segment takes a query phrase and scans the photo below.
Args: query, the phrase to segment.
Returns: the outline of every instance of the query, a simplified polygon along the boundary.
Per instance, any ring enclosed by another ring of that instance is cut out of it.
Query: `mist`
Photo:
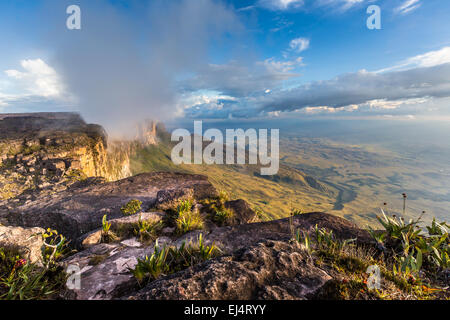
[[[81,30],[69,30],[65,27],[67,18],[66,9],[74,1],[61,1],[47,1],[42,16],[49,17],[59,17],[54,20],[41,20],[45,25],[43,36],[45,46],[51,50],[49,64],[56,69],[73,100],[75,107],[88,122],[98,123],[104,126],[110,135],[123,137],[132,135],[134,126],[138,121],[148,118],[162,121],[172,119],[177,113],[177,85],[180,75],[194,73],[206,64],[208,51],[212,41],[216,41],[230,33],[239,32],[240,22],[231,9],[219,2],[211,0],[135,1],[115,1],[113,5],[107,0],[85,1],[76,1],[81,9]]]

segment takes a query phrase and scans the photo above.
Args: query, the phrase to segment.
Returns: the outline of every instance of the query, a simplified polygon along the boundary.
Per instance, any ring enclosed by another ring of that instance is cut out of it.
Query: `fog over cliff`
[[[43,39],[51,54],[49,64],[57,71],[68,91],[74,96],[75,106],[89,122],[95,122],[104,125],[111,134],[127,134],[136,121],[148,118],[163,120],[171,119],[177,112],[176,102],[177,98],[176,81],[180,74],[194,72],[204,64],[210,43],[218,39],[226,33],[238,30],[239,23],[231,10],[218,2],[207,0],[192,1],[188,0],[162,1],[131,1],[112,5],[107,1],[76,1],[82,11],[82,30],[69,30],[65,28],[68,15],[62,14],[73,1],[47,1],[42,21],[45,25]]]

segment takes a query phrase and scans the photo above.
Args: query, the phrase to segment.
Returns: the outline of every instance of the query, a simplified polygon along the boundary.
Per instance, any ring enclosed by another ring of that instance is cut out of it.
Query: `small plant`
[[[177,212],[176,223],[177,229],[180,234],[184,234],[190,231],[203,229],[204,225],[203,219],[200,214],[200,213],[197,209],[191,210],[193,205],[191,200],[186,200],[181,202],[177,208]]]
[[[230,198],[227,192],[226,192],[222,190],[222,191],[219,192],[219,194],[218,198],[219,202],[224,203],[230,200]]]
[[[435,218],[434,217],[431,226],[428,226],[426,227],[430,236],[442,236],[446,234],[448,234],[448,229],[450,226],[445,223],[446,222],[438,223],[437,223]]]
[[[448,227],[445,222],[438,223],[434,218],[430,226],[425,226],[428,231],[428,236],[423,235],[420,225],[421,216],[416,220],[410,220],[407,224],[403,218],[389,217],[381,209],[382,217],[377,217],[379,221],[385,229],[384,236],[380,235],[377,237],[383,237],[382,239],[378,238],[377,242],[386,238],[396,240],[390,245],[394,248],[393,255],[393,259],[397,262],[397,266],[394,265],[394,273],[406,276],[417,277],[426,260],[427,272],[435,272],[450,267],[449,258],[450,251],[449,246]],[[375,237],[373,230],[371,234]],[[403,199],[406,200],[405,194]]]
[[[291,216],[298,216],[303,214],[304,212],[300,209],[293,209],[291,212]]]
[[[214,221],[221,226],[226,225],[231,223],[234,218],[234,212],[233,210],[226,208],[221,209],[223,210],[217,210],[213,218]]]
[[[381,208],[382,218],[377,216],[377,220],[382,224],[386,231],[388,236],[394,239],[401,239],[405,238],[412,239],[416,238],[420,234],[421,230],[416,228],[421,218],[418,218],[415,222],[411,219],[407,224],[403,218],[399,218],[394,215],[389,218]]]
[[[301,232],[298,228],[295,237],[295,239],[306,251],[311,252],[312,252],[312,243],[310,237],[308,233],[303,231]]]
[[[131,199],[128,203],[121,207],[121,211],[125,216],[133,215],[141,211],[142,209],[142,203],[140,200],[134,199],[132,201]]]
[[[115,233],[110,230],[111,228],[111,222],[110,224],[107,220],[107,215],[104,215],[102,221],[102,225],[101,242],[106,243],[113,242],[111,241],[115,241],[119,238],[115,235]]]
[[[374,230],[370,227],[369,227],[368,231],[369,233],[376,242],[378,244],[384,247],[384,242],[386,239],[387,233],[385,232],[378,232]]]
[[[161,276],[171,274],[187,268],[194,265],[218,256],[220,252],[219,248],[213,244],[210,246],[205,246],[202,235],[200,235],[196,244],[190,242],[187,246],[185,241],[179,248],[173,246],[160,248],[157,241],[153,253],[150,257],[147,256],[143,259],[138,259],[138,263],[132,272],[139,282],[145,280],[152,281],[157,279]]]
[[[161,274],[169,274],[170,268],[167,262],[167,258],[169,253],[169,248],[164,246],[161,250],[157,241],[154,248],[154,251],[150,257],[147,256],[143,259],[138,259],[138,262],[136,266],[132,271],[133,274],[139,282],[143,281],[146,277],[149,281],[157,279]]]
[[[42,249],[42,253],[43,261],[47,269],[51,267],[51,266],[55,265],[57,261],[67,254],[70,250],[68,247],[69,243],[65,237],[61,234],[59,234],[57,230],[53,230],[49,228],[41,235],[43,239],[44,243]]]
[[[319,246],[327,246],[329,247],[333,245],[335,241],[334,242],[334,238],[333,231],[331,230],[329,231],[324,228],[320,228],[320,230],[316,224],[314,229],[316,237],[316,241]]]
[[[137,236],[139,236],[140,241],[143,242],[153,241],[156,240],[158,232],[161,230],[163,224],[162,222],[152,223],[145,220],[142,220],[142,216],[140,215],[137,225],[137,227],[134,231]]]
[[[228,194],[224,191],[220,191],[218,197],[211,199],[203,200],[201,203],[205,206],[205,210],[209,215],[212,221],[214,221],[218,226],[232,225],[235,220],[235,213],[233,209],[227,208],[226,204],[230,199]]]
[[[397,258],[398,264],[396,268],[394,264],[394,274],[399,274],[403,273],[403,275],[405,275],[409,277],[410,275],[417,276],[419,275],[419,272],[422,266],[423,257],[420,249],[417,249],[417,253],[415,256],[415,250],[413,249],[408,255]]]
[[[189,199],[179,202],[181,203],[177,206],[177,212],[178,214],[183,213],[190,212],[193,206],[193,201]]]

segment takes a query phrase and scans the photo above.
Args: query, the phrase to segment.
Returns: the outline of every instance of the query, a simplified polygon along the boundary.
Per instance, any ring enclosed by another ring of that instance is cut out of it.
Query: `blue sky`
[[[0,2],[0,38],[2,42],[0,53],[0,111],[7,112],[76,110],[81,112],[89,121],[114,123],[125,120],[129,122],[146,117],[165,119],[218,119],[303,117],[435,118],[450,117],[450,1],[440,0],[178,0],[124,1],[118,0],[78,1],[52,0],[20,1]],[[65,11],[71,3],[81,6],[82,30],[67,30],[65,23],[68,16]],[[366,25],[367,9],[371,4],[381,7],[382,30],[369,30]]]

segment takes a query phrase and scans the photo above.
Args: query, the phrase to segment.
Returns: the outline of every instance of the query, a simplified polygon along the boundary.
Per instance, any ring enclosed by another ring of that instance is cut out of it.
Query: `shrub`
[[[134,199],[132,201],[131,199],[128,203],[121,207],[121,211],[125,216],[133,215],[141,211],[142,210],[141,205],[142,207],[142,203],[140,200]]]

